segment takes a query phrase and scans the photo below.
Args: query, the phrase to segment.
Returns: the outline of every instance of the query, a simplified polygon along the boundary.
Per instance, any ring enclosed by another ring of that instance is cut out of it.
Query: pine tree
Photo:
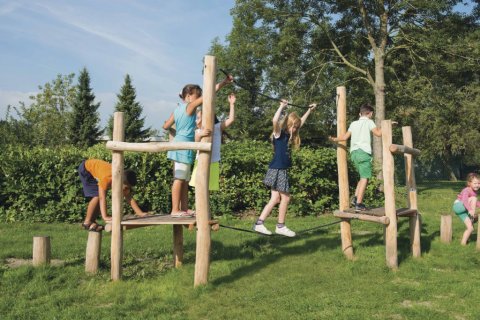
[[[69,136],[71,143],[77,146],[86,148],[95,144],[98,138],[103,132],[98,125],[100,121],[98,110],[100,103],[94,103],[95,96],[90,87],[90,77],[86,68],[83,68],[80,73],[78,81],[78,88],[75,100],[72,106],[72,113],[69,131]]]
[[[145,118],[141,118],[141,114],[144,108],[136,101],[136,90],[132,85],[130,76],[127,74],[125,77],[125,81],[118,95],[118,101],[115,107],[115,111],[120,112],[124,112],[125,134],[125,141],[130,142],[136,142],[143,141],[150,136],[151,128],[143,129]],[[111,117],[109,121],[109,132],[112,137],[113,130],[113,117]]]

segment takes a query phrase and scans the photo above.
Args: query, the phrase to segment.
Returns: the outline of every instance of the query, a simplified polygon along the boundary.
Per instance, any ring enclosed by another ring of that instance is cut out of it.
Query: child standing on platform
[[[173,141],[180,142],[193,142],[195,135],[195,128],[196,108],[203,103],[202,90],[198,85],[189,84],[184,87],[180,96],[182,100],[169,118],[163,125],[163,129],[168,130],[175,124],[175,128],[176,132]],[[167,158],[174,161],[174,181],[172,185],[172,204],[171,215],[175,217],[190,217],[194,215],[194,211],[188,210],[188,182],[191,176],[191,165],[194,160],[195,154],[193,150],[176,150],[167,152]],[[233,76],[229,76],[216,85],[216,91],[233,81]]]
[[[271,188],[271,197],[269,201],[262,211],[260,216],[253,227],[254,231],[267,235],[271,235],[273,233],[264,226],[264,220],[268,217],[275,206],[279,204],[278,222],[276,226],[275,233],[289,237],[293,237],[297,234],[285,225],[285,221],[288,205],[290,200],[288,170],[291,166],[290,145],[295,149],[299,149],[300,141],[299,130],[303,125],[311,112],[317,105],[314,104],[309,105],[309,108],[301,118],[294,112],[289,114],[283,121],[280,121],[280,117],[283,110],[288,104],[287,100],[282,100],[279,107],[272,120],[273,126],[272,140],[274,148],[274,155],[266,175],[264,179],[264,183]]]
[[[379,138],[382,135],[381,128],[376,127],[375,122],[371,119],[373,115],[373,109],[369,104],[365,104],[360,107],[360,119],[351,123],[347,131],[343,136],[337,137],[330,137],[329,139],[335,142],[348,140],[351,136],[350,151],[350,156],[360,177],[355,191],[355,195],[352,201],[356,212],[365,211],[366,207],[363,203],[363,199],[368,182],[368,181],[372,176],[372,160],[371,135],[372,133]]]
[[[209,191],[219,191],[220,162],[221,156],[220,150],[222,139],[222,134],[224,130],[232,125],[235,119],[235,107],[236,97],[233,93],[228,96],[229,105],[230,105],[229,115],[227,119],[223,121],[219,122],[215,115],[215,122],[213,130],[211,159],[209,181]],[[211,134],[210,130],[204,129],[202,127],[202,114],[200,110],[197,114],[197,129],[195,132],[195,141],[199,142],[202,137],[208,136]],[[195,165],[192,173],[192,177],[189,184],[190,186],[195,187],[195,178],[197,167],[197,163],[195,160]]]
[[[470,236],[474,229],[473,224],[476,216],[475,213],[476,207],[480,207],[480,203],[477,199],[477,194],[480,187],[480,178],[478,174],[474,173],[469,173],[467,176],[467,186],[458,194],[457,198],[454,202],[453,209],[456,215],[462,220],[466,227],[466,229],[463,235],[461,242],[462,245],[466,245]]]

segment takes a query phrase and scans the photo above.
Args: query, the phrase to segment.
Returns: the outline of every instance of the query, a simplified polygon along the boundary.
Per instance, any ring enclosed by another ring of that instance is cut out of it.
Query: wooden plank
[[[174,150],[190,150],[211,151],[211,142],[155,142],[137,143],[133,143],[117,141],[108,141],[106,144],[106,148],[110,150],[117,151],[124,151],[147,152],[152,152],[150,153],[158,152]]]
[[[344,219],[355,219],[364,221],[377,223],[385,225],[388,225],[390,222],[389,218],[385,216],[377,216],[365,214],[355,213],[346,212],[342,211],[335,211],[333,216],[338,217]]]

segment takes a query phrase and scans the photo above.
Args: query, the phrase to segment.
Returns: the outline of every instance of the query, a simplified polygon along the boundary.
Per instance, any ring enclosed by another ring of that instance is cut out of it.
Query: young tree
[[[143,129],[145,118],[141,118],[141,114],[143,109],[139,102],[136,101],[136,90],[132,85],[130,76],[127,74],[125,77],[125,81],[118,95],[118,101],[115,107],[115,111],[121,112],[125,112],[125,141],[132,142],[137,142],[142,141],[149,137],[151,128]],[[109,121],[109,132],[112,137],[113,131],[113,115]]]
[[[78,80],[77,93],[74,101],[72,105],[72,111],[69,128],[69,134],[70,142],[75,145],[84,148],[92,146],[96,143],[98,138],[103,132],[99,127],[100,120],[98,110],[100,103],[94,103],[95,97],[90,86],[90,77],[86,68],[83,68],[80,73]]]
[[[71,108],[76,95],[76,88],[72,83],[75,75],[72,73],[68,75],[63,75],[59,74],[56,79],[39,87],[40,92],[30,98],[33,102],[28,106],[22,103],[19,108],[22,118],[26,121],[26,125],[31,128],[32,139],[30,145],[41,145],[51,147],[68,144],[68,133],[66,129],[69,125]]]

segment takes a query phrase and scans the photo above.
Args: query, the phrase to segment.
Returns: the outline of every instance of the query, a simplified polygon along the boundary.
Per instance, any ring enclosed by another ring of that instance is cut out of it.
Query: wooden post
[[[386,253],[386,260],[387,266],[394,269],[398,268],[397,237],[397,221],[395,203],[394,178],[394,159],[389,147],[392,143],[392,125],[391,120],[383,120],[381,124],[382,136],[383,164],[382,168],[383,172],[385,203],[385,215],[391,220],[385,231]]]
[[[195,275],[194,280],[194,286],[202,285],[207,283],[210,260],[211,238],[209,220],[210,220],[209,199],[209,175],[211,155],[211,151],[200,151],[198,158],[197,176],[195,182],[195,196],[197,225]],[[203,98],[202,119],[202,123],[205,128],[213,131],[213,127],[215,108],[215,89],[216,57],[207,55],[204,59]],[[201,138],[203,142],[211,142],[211,136]]]
[[[37,266],[46,265],[50,264],[51,257],[51,253],[50,236],[33,236],[33,249],[32,258],[33,256],[32,262],[33,266]]]
[[[478,221],[477,224],[478,225],[477,228],[477,234],[476,249],[478,251],[480,251],[480,221]]]
[[[183,251],[184,253],[183,244],[183,225],[173,225],[173,251],[174,267],[177,268],[181,267],[183,263]]]
[[[452,241],[452,216],[450,215],[441,215],[440,235],[440,239],[442,243],[450,244]],[[477,243],[478,245],[478,240]]]
[[[123,213],[123,190],[124,156],[123,151],[112,151],[112,216],[111,255],[111,280],[120,280],[122,273],[123,239],[123,235],[121,226],[121,222]],[[113,141],[124,141],[124,116],[123,112],[114,112]]]
[[[405,164],[406,184],[408,192],[408,208],[417,210],[417,214],[414,216],[409,218],[410,234],[410,239],[411,249],[413,257],[421,257],[421,218],[418,212],[417,197],[415,174],[415,162],[412,154],[405,153],[404,156]],[[402,127],[403,142],[404,146],[413,149],[413,144],[411,128],[409,125]]]
[[[349,208],[349,188],[348,173],[347,158],[348,154],[346,141],[338,142],[341,146],[337,147],[337,163],[338,173],[339,195],[339,210],[342,211]],[[346,113],[347,106],[346,93],[346,87],[336,87],[337,97],[337,136],[340,136],[346,133],[347,128]],[[354,257],[351,233],[351,226],[350,219],[342,219],[340,226],[341,231],[342,251],[347,259],[353,259]]]
[[[88,237],[86,249],[85,272],[94,274],[98,272],[100,257],[101,248],[102,232],[88,232]]]

